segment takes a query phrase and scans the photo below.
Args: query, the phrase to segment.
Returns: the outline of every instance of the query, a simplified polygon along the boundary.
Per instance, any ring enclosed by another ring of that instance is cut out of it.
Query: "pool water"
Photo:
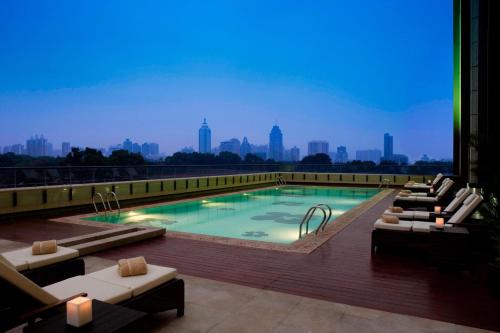
[[[299,225],[304,215],[311,206],[321,203],[329,205],[332,209],[332,218],[330,223],[334,223],[335,218],[378,193],[379,189],[299,186],[285,186],[277,188],[270,188],[242,193],[232,194],[172,204],[168,204],[134,210],[106,216],[103,215],[85,218],[87,220],[127,225],[134,225],[138,224],[147,226],[162,227],[173,231],[250,240],[287,244],[294,242],[299,238]],[[318,210],[310,223],[309,232],[315,230],[322,220],[322,213]]]

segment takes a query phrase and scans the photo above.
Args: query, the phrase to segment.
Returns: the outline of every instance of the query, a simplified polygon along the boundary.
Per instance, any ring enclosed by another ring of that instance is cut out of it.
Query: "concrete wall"
[[[250,174],[185,178],[146,180],[110,183],[81,184],[69,186],[46,186],[23,188],[0,189],[0,215],[5,214],[59,208],[92,204],[92,197],[94,193],[104,194],[113,191],[117,194],[120,201],[132,199],[138,199],[174,195],[209,191],[221,189],[235,189],[239,187],[261,185],[270,185],[276,182],[277,173],[262,173],[260,174]]]
[[[289,183],[309,183],[341,185],[377,186],[388,179],[391,185],[402,185],[408,181],[424,182],[434,177],[430,176],[402,175],[357,174],[307,173],[291,172],[287,173],[267,173],[183,178],[131,181],[126,182],[83,184],[68,186],[53,186],[22,188],[0,189],[0,215],[5,214],[86,205],[91,205],[93,193],[100,193],[104,194],[114,190],[120,201],[192,193],[200,193],[222,189],[235,189],[246,186],[265,185],[275,184],[277,176],[281,176]]]
[[[396,185],[401,186],[411,180],[418,182],[425,182],[428,180],[433,180],[435,176],[407,175],[373,174],[353,174],[323,173],[309,173],[291,172],[289,173],[278,173],[289,183],[322,183],[340,185],[356,185],[377,186],[381,184],[385,184],[385,180],[387,179],[390,185]]]

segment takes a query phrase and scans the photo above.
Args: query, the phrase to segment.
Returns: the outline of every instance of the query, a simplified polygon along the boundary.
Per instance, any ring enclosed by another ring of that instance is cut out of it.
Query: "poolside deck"
[[[448,273],[440,271],[416,258],[380,254],[372,258],[370,251],[370,239],[373,222],[393,200],[391,195],[369,210],[314,252],[307,255],[238,247],[199,241],[166,237],[111,250],[98,255],[112,260],[143,253],[151,263],[177,267],[181,273],[195,276],[320,299],[449,322],[500,331],[500,299],[494,298],[482,283],[486,277],[480,272]]]
[[[248,248],[193,240],[164,237],[99,253],[101,257],[115,260],[120,258],[142,254],[152,263],[176,267],[180,273],[221,281],[352,305],[466,325],[500,331],[500,299],[493,297],[484,285],[485,275],[480,267],[472,272],[454,273],[441,272],[418,258],[380,254],[372,258],[370,252],[370,239],[373,222],[392,201],[391,195],[366,212],[311,254],[290,253]],[[62,238],[97,231],[92,227],[70,225],[32,219],[14,222],[0,222],[0,238],[28,242],[41,238]]]

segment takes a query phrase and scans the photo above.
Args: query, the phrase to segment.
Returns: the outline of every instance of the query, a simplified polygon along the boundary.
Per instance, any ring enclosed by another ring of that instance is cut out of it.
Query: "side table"
[[[103,302],[93,299],[92,304],[93,318],[92,322],[79,328],[72,327],[66,324],[66,313],[65,311],[54,316],[24,327],[23,332],[28,333],[50,333],[62,333],[73,332],[84,333],[133,332],[137,332],[141,331],[140,322],[146,315],[146,313],[124,307]]]
[[[431,257],[435,264],[441,269],[462,269],[467,267],[470,261],[470,239],[468,229],[461,227],[452,227],[441,229],[436,228],[433,224],[430,227],[430,243]]]

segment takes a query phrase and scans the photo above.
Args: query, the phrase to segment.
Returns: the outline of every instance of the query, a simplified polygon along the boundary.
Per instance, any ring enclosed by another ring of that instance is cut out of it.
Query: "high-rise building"
[[[25,153],[24,150],[24,146],[21,144],[15,144],[11,146],[11,152],[15,154],[20,155]]]
[[[268,147],[267,145],[251,145],[251,149],[252,153],[253,154],[265,160],[267,159]]]
[[[149,147],[150,155],[153,156],[158,156],[160,155],[159,150],[159,144],[157,143],[149,143]]]
[[[394,152],[393,151],[393,136],[388,133],[385,133],[384,136],[384,160],[392,160]]]
[[[46,144],[46,153],[45,151],[46,156],[54,156],[54,153],[53,144],[48,142]]]
[[[240,147],[240,155],[242,159],[244,159],[246,155],[252,152],[252,148],[247,139],[247,137],[244,137]]]
[[[282,161],[283,159],[283,153],[284,149],[283,142],[283,135],[278,125],[274,125],[269,135],[269,147],[268,158],[277,161]]]
[[[363,161],[371,161],[377,164],[379,164],[381,159],[382,152],[380,150],[376,149],[371,149],[373,150],[357,150],[356,153],[356,160]]]
[[[297,147],[295,146],[290,149],[290,159],[293,163],[294,162],[300,161],[300,149]]]
[[[230,152],[239,155],[240,153],[240,142],[238,139],[234,138],[231,139],[227,141],[224,141],[220,143],[219,151],[222,152]]]
[[[12,152],[12,147],[10,146],[4,146],[3,149],[3,154],[10,153]]]
[[[326,141],[315,140],[308,143],[308,155],[315,155],[320,153],[327,154],[328,154],[329,150],[329,143]]]
[[[407,165],[409,160],[407,155],[401,154],[393,154],[391,161],[392,161],[400,165]]]
[[[337,149],[335,161],[337,163],[346,163],[348,160],[348,155],[347,150],[345,146],[338,146]]]
[[[202,153],[210,153],[211,151],[211,131],[207,124],[206,119],[207,118],[204,118],[203,123],[199,130],[199,152]]]
[[[63,157],[67,156],[68,152],[69,154],[71,150],[70,143],[68,142],[62,142],[61,149],[61,153]]]
[[[141,154],[145,157],[150,155],[150,145],[146,142],[141,145]]]
[[[133,150],[133,142],[128,138],[123,142],[122,147],[123,149],[129,151],[127,152],[132,152]]]
[[[27,155],[34,157],[47,156],[47,139],[44,138],[42,134],[40,137],[36,135],[35,137],[31,137],[31,138],[27,140],[26,145]]]
[[[132,151],[130,152],[135,153],[137,153],[141,154],[141,148],[142,148],[140,144],[138,143],[133,143],[132,147]]]

